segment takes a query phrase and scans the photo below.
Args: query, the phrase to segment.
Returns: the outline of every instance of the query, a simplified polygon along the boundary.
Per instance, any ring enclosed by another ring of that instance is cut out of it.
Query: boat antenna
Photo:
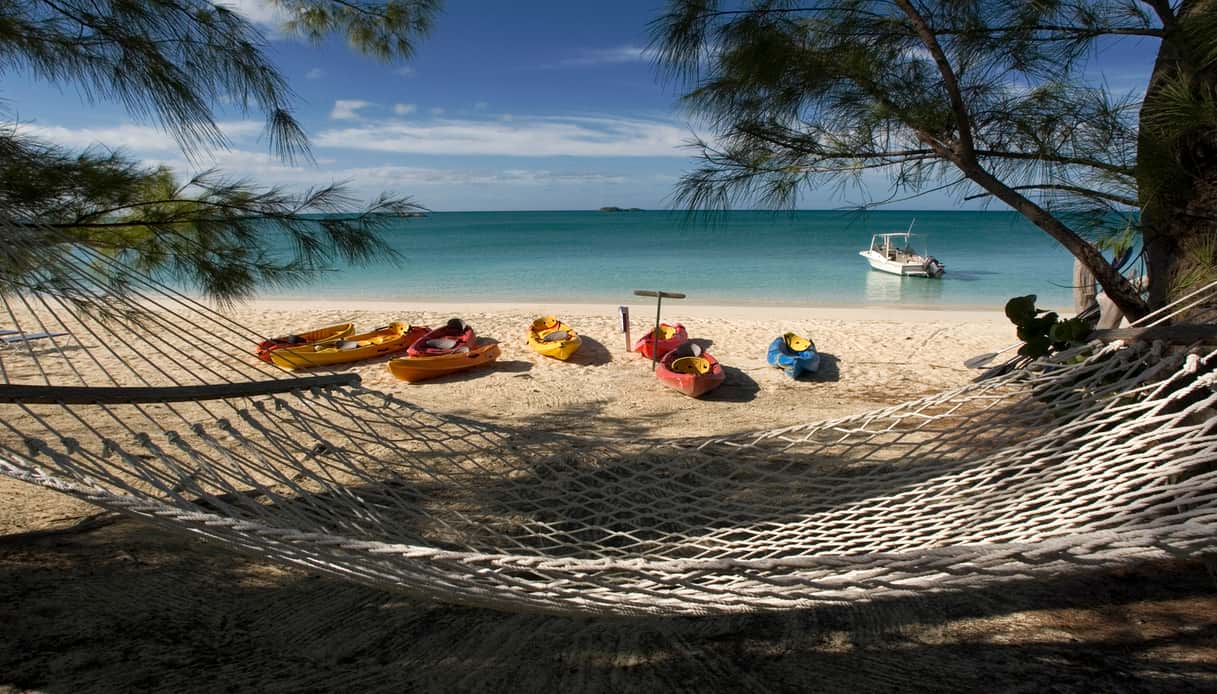
[[[916,220],[915,216],[910,223],[910,224],[906,232],[907,233],[911,233]]]

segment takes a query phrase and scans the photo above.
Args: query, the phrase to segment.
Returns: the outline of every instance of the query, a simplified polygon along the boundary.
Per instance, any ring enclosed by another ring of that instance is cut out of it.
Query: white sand
[[[382,325],[393,320],[436,326],[456,315],[465,319],[481,336],[498,340],[504,353],[495,367],[413,385],[394,380],[382,360],[351,366],[369,387],[387,390],[431,409],[492,418],[536,420],[538,426],[574,425],[590,433],[626,430],[640,434],[709,434],[771,427],[845,415],[943,390],[967,382],[978,373],[962,366],[967,357],[1008,346],[1015,332],[1005,316],[995,311],[931,311],[927,310],[702,306],[665,301],[662,320],[682,323],[728,369],[728,380],[722,388],[699,402],[664,388],[652,377],[650,361],[626,350],[626,336],[619,330],[617,306],[577,304],[556,305],[503,304],[418,304],[262,301],[239,310],[240,321],[273,335],[354,319],[358,326]],[[824,359],[819,375],[794,382],[764,361],[770,340],[788,330],[813,338]],[[529,350],[523,335],[531,319],[547,313],[557,315],[584,336],[584,345],[569,363],[542,357]],[[655,325],[655,304],[638,302],[629,306],[634,341]]]

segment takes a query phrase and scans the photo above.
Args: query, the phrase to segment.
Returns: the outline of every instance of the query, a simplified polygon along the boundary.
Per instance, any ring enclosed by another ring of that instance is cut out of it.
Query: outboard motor
[[[927,261],[926,266],[926,270],[928,275],[933,278],[941,277],[945,272],[945,266],[934,257],[930,257]]]

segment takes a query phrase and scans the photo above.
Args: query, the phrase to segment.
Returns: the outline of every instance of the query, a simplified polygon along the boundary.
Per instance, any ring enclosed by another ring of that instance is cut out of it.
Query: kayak
[[[725,372],[717,360],[709,354],[704,352],[699,345],[692,342],[685,342],[665,355],[656,367],[656,376],[665,385],[692,397],[699,397],[719,387],[725,380]]]
[[[773,340],[769,347],[767,357],[768,363],[775,367],[783,369],[784,373],[792,378],[797,378],[802,372],[815,373],[820,365],[820,357],[812,340],[800,336],[794,333],[787,333]]]
[[[476,345],[462,352],[431,356],[409,356],[395,358],[389,361],[389,370],[396,378],[410,382],[415,382],[455,373],[494,362],[500,355],[500,348],[496,342],[482,345]]]
[[[657,350],[659,359],[688,339],[688,333],[682,324],[671,325],[661,322],[658,328],[658,342],[656,351],[655,330],[649,331],[634,344],[633,351],[638,352],[648,358],[652,358]]]
[[[354,333],[354,323],[345,323],[263,340],[257,345],[256,352],[257,357],[264,361],[270,362],[269,353],[273,350],[291,346],[301,346],[345,338]]]
[[[394,322],[388,325],[363,334],[351,336],[343,339],[296,347],[283,347],[269,352],[270,360],[276,365],[287,368],[303,368],[348,363],[403,351],[429,332],[429,328],[422,326],[412,326],[399,322]]]
[[[527,331],[528,345],[534,352],[561,360],[566,360],[578,350],[582,342],[580,336],[568,325],[560,321],[553,316],[546,316],[533,321]]]
[[[452,318],[444,325],[425,334],[408,348],[407,354],[412,357],[425,356],[436,356],[468,351],[476,342],[476,336],[472,328],[459,318]]]

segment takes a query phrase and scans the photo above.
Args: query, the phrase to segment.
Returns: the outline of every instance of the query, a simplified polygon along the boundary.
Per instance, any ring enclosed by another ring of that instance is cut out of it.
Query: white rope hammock
[[[15,328],[68,335],[0,349],[0,472],[260,557],[423,598],[518,611],[613,614],[705,614],[787,609],[929,591],[964,590],[1006,581],[1217,551],[1217,352],[1140,343],[1095,344],[999,377],[862,415],[747,435],[667,441],[593,439],[485,424],[425,411],[389,395],[361,388],[343,374],[298,376],[256,361],[249,350],[261,337],[144,276],[129,274],[130,302],[100,291],[91,268],[108,259],[89,256],[77,270],[70,298],[59,288],[4,295],[2,316]],[[123,314],[121,308],[144,308],[143,317]]]

